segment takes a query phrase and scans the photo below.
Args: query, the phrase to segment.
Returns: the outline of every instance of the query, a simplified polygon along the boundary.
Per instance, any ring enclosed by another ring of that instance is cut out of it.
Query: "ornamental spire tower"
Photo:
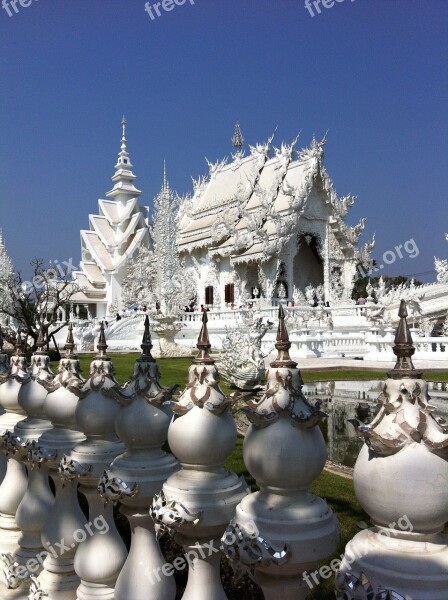
[[[114,198],[115,200],[124,202],[130,199],[141,195],[141,191],[136,188],[133,184],[133,182],[136,178],[132,171],[132,164],[127,150],[126,129],[127,122],[124,115],[121,122],[122,130],[121,147],[115,167],[115,173],[112,180],[115,184],[113,189],[105,195],[109,198]]]
[[[126,129],[126,120],[124,116],[121,123],[122,131],[121,146],[113,178],[114,188],[106,194],[107,199],[98,200],[99,209],[98,214],[89,214],[89,230],[81,230],[81,270],[74,273],[74,278],[83,290],[75,296],[78,304],[97,304],[92,316],[102,319],[107,314],[112,315],[121,309],[122,283],[126,276],[128,262],[140,247],[148,248],[151,244],[148,221],[148,207],[138,205],[141,192],[134,185],[135,176],[132,170],[132,165],[127,148]]]
[[[157,288],[159,292],[162,312],[166,315],[174,314],[179,308],[179,296],[183,276],[178,256],[177,241],[177,226],[175,217],[179,207],[179,198],[170,187],[167,177],[166,168],[166,162],[164,161],[163,183],[161,190],[155,199],[154,204],[153,227],[153,238],[156,254],[158,258],[157,269]]]
[[[244,143],[244,139],[241,130],[239,122],[237,121],[235,128],[234,134],[231,141],[233,146],[237,151],[241,151]]]

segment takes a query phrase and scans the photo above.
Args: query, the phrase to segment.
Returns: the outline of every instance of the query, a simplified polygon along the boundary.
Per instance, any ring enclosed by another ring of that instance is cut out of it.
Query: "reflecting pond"
[[[349,419],[356,418],[366,423],[370,423],[379,408],[377,400],[385,380],[377,380],[373,381],[335,381],[307,383],[303,387],[303,392],[310,402],[320,400],[322,404],[322,409],[329,417],[322,423],[321,427],[327,446],[328,460],[350,467],[354,466],[363,442],[356,435],[353,425],[348,422]],[[448,391],[434,389],[429,391],[432,405],[436,407],[435,415],[440,416],[448,421]]]

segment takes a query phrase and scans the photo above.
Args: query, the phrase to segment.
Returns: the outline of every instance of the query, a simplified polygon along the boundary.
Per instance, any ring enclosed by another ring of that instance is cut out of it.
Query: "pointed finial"
[[[243,147],[244,141],[239,122],[237,121],[235,128],[234,134],[232,138],[232,144],[235,149],[239,150]]]
[[[1,326],[0,327],[0,354],[3,350],[4,343],[4,339],[3,332]]]
[[[166,160],[164,160],[163,182],[163,190],[164,192],[168,192],[170,188],[169,189],[169,184],[167,179]]]
[[[70,358],[76,355],[73,351],[75,346],[73,335],[73,324],[70,322],[68,326],[68,334],[65,346],[65,358]]]
[[[38,338],[36,344],[37,349],[35,353],[36,354],[45,354],[44,347],[44,342],[43,329],[41,328],[39,329]]]
[[[98,343],[97,347],[98,351],[98,353],[96,357],[97,361],[98,359],[105,360],[110,360],[106,353],[107,347],[104,328],[104,323],[102,320],[100,327],[100,331]]]
[[[23,351],[23,346],[21,333],[21,329],[18,329],[16,338],[15,351],[16,356],[23,356],[24,352]]]
[[[126,126],[127,122],[125,116],[126,115],[123,115],[121,123],[122,127],[122,137],[125,141],[126,137]]]
[[[207,364],[212,365],[216,362],[209,356],[209,351],[211,348],[208,331],[207,325],[208,319],[207,315],[207,311],[205,311],[202,316],[202,326],[199,335],[197,345],[198,350],[199,348],[199,353],[195,359],[194,358],[194,363],[203,364]]]
[[[296,368],[298,364],[290,359],[289,350],[291,345],[285,323],[285,314],[282,305],[280,305],[278,315],[279,322],[278,326],[276,343],[275,346],[278,352],[278,355],[275,361],[271,363],[271,367],[277,367]]]
[[[144,323],[144,332],[141,347],[142,351],[142,355],[139,360],[145,359],[146,361],[155,362],[151,354],[151,350],[153,346],[151,337],[150,333],[149,322],[149,318],[147,314]]]
[[[411,334],[407,322],[408,313],[405,300],[401,300],[398,315],[400,318],[397,329],[395,339],[395,344],[393,348],[393,352],[397,357],[397,361],[395,366],[392,370],[388,372],[388,376],[393,379],[410,378],[418,379],[422,377],[422,372],[415,369],[411,358],[415,351]]]

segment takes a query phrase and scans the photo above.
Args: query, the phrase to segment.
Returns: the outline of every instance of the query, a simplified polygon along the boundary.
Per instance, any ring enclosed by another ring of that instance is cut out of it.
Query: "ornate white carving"
[[[228,157],[224,157],[222,160],[218,160],[214,163],[211,163],[205,156],[205,159],[208,165],[209,169],[210,176],[213,176],[217,171],[222,169],[227,163],[228,161]]]
[[[205,283],[206,286],[213,286],[214,291],[213,302],[215,305],[219,306],[221,302],[220,290],[219,273],[217,263],[212,259],[208,264],[208,268],[207,275]]]
[[[141,246],[134,254],[127,264],[127,274],[122,284],[122,306],[125,308],[135,305],[141,307],[145,305],[154,307],[157,299],[155,293],[157,276],[154,253],[148,248]]]
[[[436,278],[438,283],[446,283],[448,280],[448,259],[439,259],[434,256],[434,267],[437,274]]]
[[[222,343],[223,351],[220,358],[221,364],[221,371],[224,378],[230,385],[243,390],[253,390],[260,387],[264,373],[264,359],[267,355],[261,351],[262,339],[267,331],[271,329],[273,322],[265,321],[262,317],[254,318],[252,312],[248,311],[250,315],[250,322],[235,329],[226,328],[226,335]]]
[[[156,533],[158,537],[162,534],[167,533],[173,536],[176,531],[175,527],[187,524],[196,525],[199,523],[202,514],[202,510],[192,514],[183,504],[172,500],[168,502],[162,489],[160,493],[155,495],[150,510],[151,517],[153,518],[155,525]]]

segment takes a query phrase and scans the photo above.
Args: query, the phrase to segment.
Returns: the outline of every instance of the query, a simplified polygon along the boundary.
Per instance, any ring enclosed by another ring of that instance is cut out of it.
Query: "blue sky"
[[[150,204],[161,186],[163,159],[167,160],[170,183],[181,194],[191,191],[191,178],[207,172],[204,156],[213,161],[229,153],[235,120],[239,120],[247,143],[264,142],[278,124],[276,142],[291,141],[301,129],[299,144],[307,146],[314,132],[320,138],[329,130],[325,162],[339,194],[353,193],[359,198],[348,219],[353,225],[364,215],[367,219],[364,241],[376,232],[377,245],[374,255],[381,263],[382,254],[413,238],[420,252],[414,259],[405,256],[384,270],[384,274],[418,274],[433,270],[433,256],[448,257],[447,180],[447,89],[448,3],[444,0],[343,0],[311,16],[301,0],[194,0],[150,20],[143,0],[29,0],[31,5],[10,16],[0,9],[0,223],[14,266],[26,272],[29,260],[37,256],[55,260],[80,259],[79,229],[88,228],[88,213],[97,213],[97,199],[112,187],[110,179],[119,149],[121,115],[125,112],[128,123],[128,146],[144,204]],[[429,273],[418,278],[432,281],[434,274]]]

